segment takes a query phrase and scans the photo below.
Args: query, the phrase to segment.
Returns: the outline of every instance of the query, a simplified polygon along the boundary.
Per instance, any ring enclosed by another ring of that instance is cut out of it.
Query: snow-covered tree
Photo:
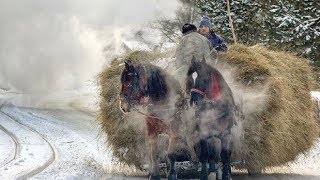
[[[320,3],[316,0],[260,0],[230,0],[231,6],[231,12],[236,32],[238,38],[238,42],[246,44],[262,44],[277,49],[288,50],[304,56],[316,62],[320,62]],[[203,14],[212,18],[213,28],[225,38],[225,39],[230,41],[232,37],[228,19],[225,0],[197,0],[196,4]]]
[[[181,27],[186,23],[194,23],[198,21],[200,17],[200,11],[196,6],[196,2],[192,0],[179,0],[180,4],[181,3],[180,7],[176,10],[176,17],[173,19],[160,18],[157,22],[153,24],[153,26],[161,31],[164,36],[172,42],[177,42],[179,38],[181,35]]]

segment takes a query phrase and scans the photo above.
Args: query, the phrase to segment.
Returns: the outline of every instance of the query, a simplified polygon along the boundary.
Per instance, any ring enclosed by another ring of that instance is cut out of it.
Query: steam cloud
[[[128,29],[138,27],[149,21],[153,20],[160,15],[168,14],[172,15],[177,5],[177,1],[139,0],[135,1],[125,0],[121,1],[109,0],[103,0],[87,1],[83,0],[51,1],[48,0],[38,1],[27,0],[15,1],[4,0],[0,2],[0,21],[1,25],[0,34],[0,57],[1,61],[0,70],[0,88],[5,89],[12,89],[19,92],[47,92],[66,89],[76,89],[83,86],[84,82],[90,80],[99,72],[103,65],[109,63],[104,59],[111,54],[103,54],[106,44],[114,43],[112,44],[120,43],[123,35],[132,33]]]

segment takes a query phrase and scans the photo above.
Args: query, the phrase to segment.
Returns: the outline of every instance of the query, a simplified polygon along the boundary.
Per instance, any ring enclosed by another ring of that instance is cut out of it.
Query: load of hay
[[[267,167],[272,167],[285,164],[290,161],[294,160],[298,154],[305,152],[313,145],[314,141],[319,135],[319,125],[316,118],[314,108],[314,104],[311,99],[310,91],[314,89],[316,81],[312,69],[305,60],[286,52],[275,52],[263,47],[257,46],[248,47],[241,45],[233,45],[227,53],[219,55],[217,67],[222,69],[226,62],[231,68],[233,81],[241,85],[232,89],[235,95],[235,99],[241,107],[245,117],[242,121],[243,135],[243,139],[240,143],[241,148],[235,149],[235,153],[242,156],[246,163],[246,168],[252,172],[259,172]],[[243,94],[239,94],[240,88]]]
[[[246,163],[246,168],[253,172],[258,172],[267,167],[282,165],[295,159],[298,154],[305,152],[311,147],[314,141],[319,135],[319,126],[316,119],[313,102],[311,101],[310,92],[315,85],[314,75],[311,68],[304,60],[286,52],[275,52],[259,46],[248,47],[241,45],[235,45],[230,47],[229,53],[218,55],[218,64],[214,64],[219,70],[221,69],[227,77],[227,82],[232,84],[231,88],[234,92],[236,101],[243,112],[245,118],[240,121],[241,126],[240,130],[243,137],[238,139],[236,143],[241,145],[235,146],[234,153],[235,159],[244,159]],[[121,59],[115,59],[110,66],[106,67],[99,77],[99,84],[101,89],[100,110],[98,119],[104,131],[107,135],[107,141],[113,151],[113,155],[118,158],[120,162],[140,168],[145,162],[146,153],[144,139],[143,122],[143,117],[134,113],[124,116],[119,109],[118,98],[120,87],[120,74],[123,68],[118,65],[127,60],[144,63],[149,62],[161,57],[162,55],[145,52],[133,52]],[[241,93],[236,91],[241,89]]]

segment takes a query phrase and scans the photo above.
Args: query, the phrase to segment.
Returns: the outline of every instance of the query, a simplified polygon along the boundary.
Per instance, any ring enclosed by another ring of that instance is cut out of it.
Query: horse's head
[[[125,62],[125,67],[121,75],[121,83],[122,85],[120,95],[120,108],[124,113],[129,112],[131,107],[135,105],[140,105],[144,98],[146,93],[145,90],[145,70],[143,66],[141,65],[137,65],[133,64],[130,62]]]
[[[218,83],[218,79],[215,74],[213,68],[206,63],[205,59],[204,57],[202,61],[197,61],[194,56],[191,61],[191,64],[187,73],[187,79],[186,90],[190,95],[191,96],[190,103],[191,106],[198,106],[202,104],[205,99],[211,101],[215,101],[219,99],[221,94]]]
[[[196,60],[194,56],[191,61],[191,64],[188,70],[187,75],[187,80],[186,89],[187,93],[191,95],[190,104],[192,106],[196,106],[200,105],[205,97],[205,95],[209,89],[208,90],[208,86],[210,78],[210,74],[207,73],[206,67],[206,63],[204,57],[201,62]]]

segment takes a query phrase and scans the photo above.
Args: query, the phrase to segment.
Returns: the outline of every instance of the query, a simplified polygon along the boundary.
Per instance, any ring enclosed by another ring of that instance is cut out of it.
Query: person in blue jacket
[[[228,49],[228,48],[223,38],[216,34],[212,28],[212,24],[209,18],[207,17],[203,17],[200,22],[199,31],[199,33],[206,37],[211,43],[212,48],[213,48],[218,51],[226,52]]]

